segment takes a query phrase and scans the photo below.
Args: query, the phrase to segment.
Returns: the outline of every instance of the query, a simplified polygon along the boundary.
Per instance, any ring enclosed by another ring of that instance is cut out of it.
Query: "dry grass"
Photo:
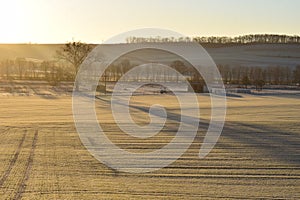
[[[54,99],[41,98],[36,96],[22,97],[9,96],[0,98],[1,103],[0,112],[1,119],[0,124],[0,199],[110,199],[114,198],[125,199],[176,199],[237,198],[269,198],[300,199],[300,150],[299,146],[300,136],[299,114],[300,106],[299,98],[247,96],[228,99],[228,110],[226,126],[218,143],[211,153],[204,159],[200,160],[197,156],[207,125],[210,113],[208,96],[202,95],[199,98],[202,119],[198,135],[188,151],[178,160],[168,167],[154,172],[142,174],[132,174],[116,172],[95,160],[81,144],[73,122],[70,97],[58,97]],[[98,99],[97,104],[98,117],[108,136],[121,147],[135,151],[141,148],[148,150],[158,148],[169,141],[173,136],[178,124],[175,120],[169,120],[163,132],[147,141],[135,140],[121,133],[115,125],[111,115],[108,103]],[[161,96],[136,96],[131,99],[131,105],[146,106],[156,102],[167,106],[168,110],[174,114],[179,114],[178,105],[174,96],[163,95]],[[147,115],[140,109],[131,109],[132,117],[140,123],[147,123],[147,118],[141,117]]]

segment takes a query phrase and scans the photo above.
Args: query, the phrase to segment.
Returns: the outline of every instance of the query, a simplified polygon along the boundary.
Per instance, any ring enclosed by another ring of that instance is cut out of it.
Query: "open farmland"
[[[208,124],[210,113],[209,97],[205,95],[199,95],[201,118],[198,134],[194,142],[183,156],[168,167],[150,173],[138,174],[122,173],[109,168],[92,157],[81,143],[73,122],[71,96],[55,96],[51,98],[47,96],[0,96],[1,105],[0,110],[0,136],[0,199],[106,199],[118,198],[123,199],[138,199],[142,198],[151,199],[204,199],[208,198],[251,199],[263,198],[294,199],[300,199],[300,135],[299,114],[300,106],[299,97],[253,96],[245,95],[241,98],[228,98],[228,109],[225,128],[217,144],[210,154],[204,159],[198,159],[199,149]],[[168,119],[165,127],[162,132],[148,140],[138,140],[120,132],[112,118],[108,98],[104,96],[97,100],[96,107],[99,121],[109,138],[120,147],[132,151],[148,151],[159,148],[170,141],[174,136],[178,123],[175,118]],[[174,115],[179,114],[179,108],[175,97],[171,95],[133,96],[131,102],[132,107],[131,112],[133,119],[138,123],[147,123],[146,111],[139,108],[148,106],[156,102],[166,106],[167,110]]]

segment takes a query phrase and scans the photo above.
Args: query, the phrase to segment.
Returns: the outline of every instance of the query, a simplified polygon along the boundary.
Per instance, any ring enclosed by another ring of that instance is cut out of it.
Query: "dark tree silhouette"
[[[247,90],[247,86],[251,84],[251,82],[248,76],[247,75],[242,78],[242,83],[245,87]]]
[[[170,65],[170,67],[171,67],[177,71],[182,74],[186,68],[183,62],[179,60],[175,60],[177,61],[173,61]],[[179,80],[179,76],[177,72],[176,81],[178,82]]]
[[[254,81],[255,87],[257,91],[262,90],[264,85],[265,85],[265,81],[260,79],[258,79]]]
[[[93,48],[92,45],[80,42],[81,41],[76,42],[74,41],[66,44],[59,50],[57,51],[56,52],[58,58],[64,60],[68,62],[74,67],[75,73],[77,73],[80,66],[84,60]]]
[[[296,66],[295,70],[293,72],[294,79],[295,83],[299,85],[300,83],[300,65],[299,65],[297,66]]]
[[[66,44],[59,50],[56,53],[58,58],[66,61],[70,63],[73,67],[76,75],[78,71],[80,66],[84,60],[93,48],[92,45],[80,42],[81,41],[76,42],[74,41]],[[76,81],[75,86],[76,84],[76,90],[78,90],[79,85]]]

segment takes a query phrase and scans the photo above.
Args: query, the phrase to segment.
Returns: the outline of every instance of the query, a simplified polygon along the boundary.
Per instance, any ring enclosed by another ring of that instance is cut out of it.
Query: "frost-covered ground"
[[[52,97],[68,95],[69,97],[72,93],[74,84],[70,82],[63,82],[59,84],[54,86],[45,81],[1,81],[0,84],[0,95],[3,96],[52,96]]]
[[[299,187],[300,179],[300,150],[299,146],[300,138],[299,114],[300,106],[299,97],[265,96],[242,95],[240,98],[228,97],[228,106],[226,122],[223,132],[216,146],[205,159],[199,159],[198,154],[210,117],[210,102],[208,94],[198,95],[201,119],[197,136],[194,142],[183,156],[171,165],[155,172],[140,174],[120,173],[99,162],[83,147],[75,128],[72,115],[72,105],[70,96],[57,96],[57,98],[43,98],[43,96],[0,96],[0,136],[0,199],[80,199],[218,199],[277,199],[300,199]],[[177,131],[180,110],[175,95],[139,95],[131,98],[130,112],[136,123],[145,124],[149,122],[149,116],[146,108],[153,104],[160,104],[166,107],[171,117],[167,120],[165,128],[158,134],[147,140],[134,138],[122,133],[114,121],[110,109],[109,96],[102,95],[96,102],[96,109],[99,122],[109,139],[121,148],[136,152],[145,152],[160,148],[169,142]]]

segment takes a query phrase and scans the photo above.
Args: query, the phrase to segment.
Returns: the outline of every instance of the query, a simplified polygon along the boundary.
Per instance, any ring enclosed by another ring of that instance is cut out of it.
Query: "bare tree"
[[[15,62],[18,68],[19,78],[20,79],[22,79],[24,71],[26,61],[25,58],[16,58]]]
[[[245,87],[247,90],[247,86],[251,84],[251,82],[248,76],[246,74],[242,79],[242,83]]]
[[[300,65],[298,65],[293,72],[294,79],[295,83],[299,85],[300,83]]]
[[[83,43],[79,41],[78,42],[74,41],[66,44],[59,50],[56,53],[58,58],[66,61],[70,63],[73,67],[76,75],[78,71],[80,66],[84,60],[91,51],[93,48],[93,46],[89,44]],[[74,83],[76,84],[76,90],[78,90],[79,85],[78,83]]]
[[[92,45],[80,42],[79,40],[78,42],[72,41],[74,42],[70,42],[64,45],[60,50],[56,51],[57,57],[60,59],[62,59],[68,62],[74,67],[75,73],[77,73],[81,64],[93,48]]]
[[[177,60],[173,61],[170,65],[170,67],[171,67],[177,71],[182,74],[184,72],[185,68],[186,68],[184,63],[183,62],[179,60]],[[179,75],[180,74],[176,73],[176,82],[180,81],[179,80]]]

